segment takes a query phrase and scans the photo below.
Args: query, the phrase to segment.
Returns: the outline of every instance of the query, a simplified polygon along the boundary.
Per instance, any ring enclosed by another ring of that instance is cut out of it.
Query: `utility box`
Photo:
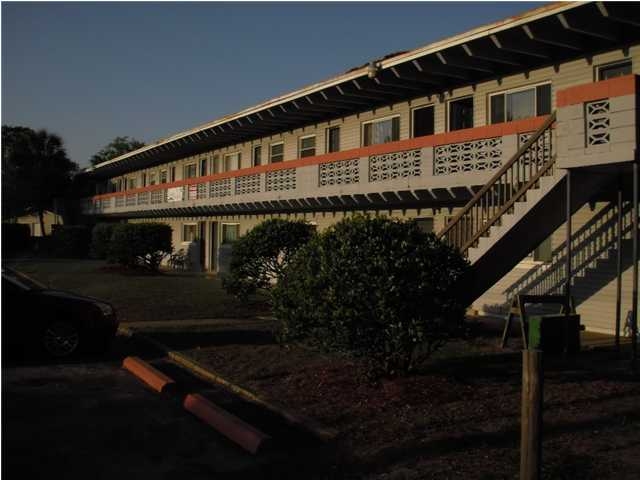
[[[528,341],[529,349],[538,349],[550,353],[561,353],[565,351],[568,353],[577,353],[580,349],[580,315],[574,314],[567,315],[561,314],[553,314],[551,315],[543,315],[529,316],[528,321]]]

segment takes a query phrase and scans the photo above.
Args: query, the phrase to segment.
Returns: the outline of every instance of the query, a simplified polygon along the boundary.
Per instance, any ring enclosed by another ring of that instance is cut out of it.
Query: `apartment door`
[[[206,222],[199,222],[198,225],[199,250],[200,271],[206,271]]]

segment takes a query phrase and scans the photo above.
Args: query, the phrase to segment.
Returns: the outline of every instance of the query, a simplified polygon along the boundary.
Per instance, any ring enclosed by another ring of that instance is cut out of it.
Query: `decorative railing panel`
[[[592,146],[606,144],[610,143],[610,103],[609,99],[606,99],[585,103],[586,122],[586,133],[587,147]]]
[[[266,173],[265,184],[265,191],[277,191],[296,190],[296,168],[279,170],[268,172]]]
[[[208,198],[208,185],[205,183],[199,183],[201,184],[197,184],[197,199],[204,199]]]
[[[253,175],[238,176],[235,180],[235,195],[243,194],[247,194],[258,193],[261,191],[261,178],[260,174],[251,174]]]
[[[434,175],[446,175],[463,172],[468,172],[489,170],[499,168],[502,162],[502,137],[484,139],[465,142],[455,143],[439,146],[434,149]]]
[[[137,202],[138,200],[138,205],[145,205],[149,204],[149,192],[140,192],[139,194],[138,192],[138,197]]]
[[[137,195],[135,194],[131,195],[127,195],[126,198],[126,206],[136,206],[137,202]]]
[[[389,180],[399,178],[415,177],[421,175],[421,150],[411,150],[398,152],[394,152],[380,155],[374,155],[369,157],[369,181],[373,182]]]
[[[319,186],[347,185],[348,184],[358,183],[360,179],[359,159],[348,160],[319,164]]]
[[[221,179],[222,180],[211,181],[209,185],[211,198],[218,198],[232,195],[231,178]]]

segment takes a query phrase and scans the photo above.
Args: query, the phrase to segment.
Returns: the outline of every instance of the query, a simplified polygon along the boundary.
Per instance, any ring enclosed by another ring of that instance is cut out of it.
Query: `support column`
[[[616,257],[616,306],[615,329],[615,346],[618,351],[620,348],[621,311],[622,270],[622,237],[623,221],[622,209],[623,203],[622,199],[623,195],[622,188],[622,179],[620,178],[618,182],[617,200],[617,204],[616,208],[617,212],[616,243],[617,256]]]
[[[566,302],[565,313],[568,317],[570,313],[569,308],[570,304],[571,292],[572,263],[572,232],[571,209],[571,188],[572,172],[568,168],[566,178],[566,253],[565,276],[566,274],[565,283],[565,300]]]

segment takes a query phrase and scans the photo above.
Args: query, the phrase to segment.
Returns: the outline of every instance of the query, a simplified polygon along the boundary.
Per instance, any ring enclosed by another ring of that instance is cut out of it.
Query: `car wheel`
[[[73,322],[61,320],[49,323],[45,328],[43,338],[43,346],[46,353],[53,357],[59,358],[71,356],[77,351],[80,343],[80,333],[78,328]]]

